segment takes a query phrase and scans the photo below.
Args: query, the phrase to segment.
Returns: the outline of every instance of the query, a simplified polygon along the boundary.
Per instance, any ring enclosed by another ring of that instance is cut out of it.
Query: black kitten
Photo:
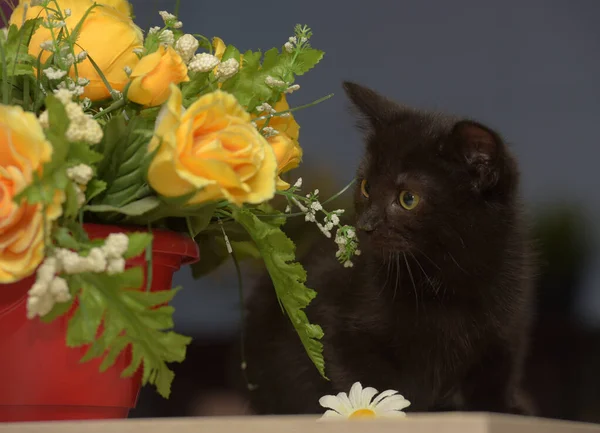
[[[250,299],[246,341],[249,381],[258,387],[250,395],[254,411],[266,414],[322,413],[318,400],[324,394],[348,391],[356,380],[380,390],[394,388],[412,402],[409,411],[463,410],[514,413],[531,413],[518,389],[531,315],[531,259],[518,196],[519,175],[516,162],[499,135],[477,122],[405,108],[357,84],[344,83],[347,94],[362,115],[367,136],[366,154],[358,170],[355,203],[361,252],[352,269],[345,269],[336,261],[332,242],[323,243],[302,260],[308,272],[308,285],[319,293],[307,311],[310,321],[321,325],[325,333],[323,340],[328,381],[321,379],[306,355],[288,319],[284,317],[266,278]]]

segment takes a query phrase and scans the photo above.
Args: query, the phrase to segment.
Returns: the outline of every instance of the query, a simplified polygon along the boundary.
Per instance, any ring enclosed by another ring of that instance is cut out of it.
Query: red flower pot
[[[35,279],[34,275],[16,283],[4,285],[0,288],[0,422],[25,421],[126,418],[130,409],[135,407],[141,385],[141,370],[129,378],[121,378],[120,374],[130,361],[132,355],[128,349],[120,355],[114,366],[103,373],[99,372],[100,358],[84,363],[79,363],[87,348],[67,348],[65,340],[66,330],[69,317],[63,316],[48,325],[37,318],[31,321],[26,318],[27,293]],[[152,292],[170,289],[173,274],[181,265],[195,261],[199,256],[197,245],[188,237],[173,232],[154,230]],[[85,224],[84,228],[91,238],[103,238],[114,232],[143,231],[139,229],[90,224]],[[143,255],[126,261],[128,265],[146,265]]]

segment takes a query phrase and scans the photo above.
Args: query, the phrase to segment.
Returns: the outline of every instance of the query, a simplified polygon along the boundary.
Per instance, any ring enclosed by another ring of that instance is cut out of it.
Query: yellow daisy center
[[[350,414],[349,419],[373,418],[377,417],[374,411],[369,409],[359,409]]]

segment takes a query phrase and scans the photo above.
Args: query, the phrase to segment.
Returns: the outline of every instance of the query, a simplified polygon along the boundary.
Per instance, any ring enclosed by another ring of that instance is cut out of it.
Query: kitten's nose
[[[359,221],[357,225],[358,230],[360,230],[369,233],[373,232],[375,228],[375,224],[369,221]]]

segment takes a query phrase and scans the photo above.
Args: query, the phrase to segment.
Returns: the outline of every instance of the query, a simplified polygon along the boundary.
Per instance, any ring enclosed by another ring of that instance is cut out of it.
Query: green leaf
[[[66,194],[66,201],[63,207],[64,211],[63,212],[65,218],[71,218],[75,217],[78,213],[79,208],[77,188],[78,188],[73,182],[69,182],[69,184],[65,190]]]
[[[156,208],[160,204],[160,200],[157,197],[149,196],[121,207],[101,204],[95,205],[89,205],[84,207],[85,211],[98,213],[109,212],[113,212],[131,216],[139,216],[149,212]]]
[[[200,92],[203,88],[207,86],[209,78],[210,72],[202,72],[198,73],[192,73],[190,76],[190,81],[188,82],[182,83],[182,97],[184,101],[189,99],[190,103],[198,97]]]
[[[64,136],[69,128],[70,121],[66,112],[65,106],[55,97],[53,95],[49,95],[46,99],[45,104],[48,111],[50,129],[55,133],[60,136]]]
[[[145,160],[148,155],[148,145],[149,139],[145,132],[153,129],[153,120],[138,116],[130,120],[129,124],[125,126],[123,119],[107,124],[107,133],[101,151],[104,157],[97,170],[97,177],[107,183],[108,187],[103,194],[97,197],[93,204],[98,205],[107,205],[121,208],[129,203],[142,198],[140,192],[148,190],[146,179],[146,167]]]
[[[172,332],[172,307],[163,306],[166,302],[170,301],[179,289],[156,292],[147,292],[130,289],[142,286],[143,272],[140,266],[115,275],[88,273],[78,275],[82,283],[82,289],[78,298],[79,306],[68,325],[67,342],[70,346],[78,347],[92,343],[83,358],[82,363],[95,358],[103,358],[100,368],[102,372],[114,365],[119,354],[131,346],[132,352],[131,363],[122,371],[122,376],[131,376],[143,365],[143,384],[150,383],[155,385],[159,393],[165,398],[169,397],[171,384],[174,376],[166,363],[181,362],[185,357],[186,348],[192,339]],[[100,323],[103,329],[99,331]]]
[[[89,145],[81,142],[71,143],[68,159],[75,165],[77,163],[82,163],[90,166],[102,160],[103,159],[103,155],[91,149]]]
[[[265,262],[266,267],[270,275],[278,298],[302,342],[309,357],[323,377],[325,378],[323,350],[323,345],[319,340],[323,337],[323,332],[320,326],[311,324],[303,310],[308,306],[312,299],[316,296],[316,292],[305,286],[306,272],[302,266],[295,261],[295,245],[281,230],[278,226],[261,220],[246,208],[235,208],[233,212],[234,219],[248,231]]]
[[[49,129],[45,131],[47,137],[51,143],[53,148],[52,157],[51,161],[45,164],[44,169],[44,177],[47,178],[53,174],[59,167],[64,166],[71,148],[71,144],[66,140],[65,135],[70,122],[63,104],[51,94],[46,98],[45,102],[49,118]],[[63,170],[67,168],[65,166]]]
[[[88,184],[85,192],[87,201],[91,200],[105,190],[107,185],[105,181],[100,180],[96,179],[92,179]]]
[[[217,202],[213,202],[205,205],[201,208],[193,212],[190,216],[186,217],[187,219],[187,224],[190,236],[194,238],[201,232],[209,225],[211,221],[218,204]]]
[[[78,241],[73,237],[69,230],[65,227],[58,227],[54,232],[54,238],[59,247],[74,250],[78,250],[80,245]]]
[[[239,63],[240,59],[240,53],[238,49],[234,46],[232,45],[228,45],[223,53],[221,60],[223,62],[232,58],[236,59]]]
[[[145,250],[152,242],[153,237],[151,233],[137,232],[128,234],[129,239],[128,248],[124,255],[124,258],[127,259],[138,256],[145,251]]]
[[[81,281],[82,286],[78,298],[79,304],[69,322],[66,335],[66,342],[69,347],[76,347],[90,343],[94,341],[98,333],[99,327],[103,319],[104,311],[104,307],[101,293],[87,282],[86,283],[85,277],[76,279]]]
[[[113,116],[108,122],[104,128],[103,140],[95,147],[102,155],[113,155],[113,154],[126,136],[127,138],[128,131],[126,122],[123,116]],[[112,175],[114,175],[114,164],[111,164],[113,158],[109,157],[104,157],[97,166],[97,174],[100,179],[108,178]]]
[[[324,53],[323,51],[311,48],[308,48],[303,50],[299,53],[293,66],[292,70],[294,74],[300,76],[304,74],[317,65],[323,57]]]

